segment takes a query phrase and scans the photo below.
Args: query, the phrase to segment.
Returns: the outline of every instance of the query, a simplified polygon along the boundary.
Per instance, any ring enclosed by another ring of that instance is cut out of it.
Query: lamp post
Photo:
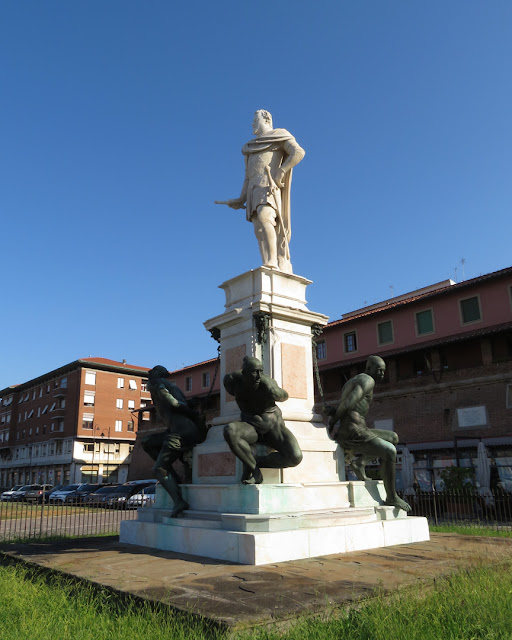
[[[93,442],[92,463],[92,468],[93,474],[95,473],[95,476],[93,475],[93,479],[95,478],[96,482],[98,482],[99,478],[99,461],[98,464],[98,469],[95,470],[94,465],[95,448],[96,442],[96,432],[100,430],[100,426],[94,425],[93,428]]]
[[[110,435],[111,429],[109,426],[108,431],[108,439],[107,458],[107,479],[109,478],[109,474],[110,468],[109,470],[110,465],[109,460],[110,462]],[[105,438],[104,432],[102,432],[101,437]]]

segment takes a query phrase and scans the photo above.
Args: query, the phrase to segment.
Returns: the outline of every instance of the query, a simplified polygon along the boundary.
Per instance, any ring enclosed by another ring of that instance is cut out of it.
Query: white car
[[[4,501],[8,501],[12,500],[12,496],[14,492],[16,492],[20,489],[21,489],[23,485],[19,484],[21,485],[16,485],[11,488],[10,490],[4,491],[1,495],[1,500]]]
[[[152,485],[144,489],[128,498],[126,502],[126,508],[139,508],[149,506],[155,502],[155,497],[156,485]]]
[[[71,484],[65,486],[61,489],[52,492],[49,496],[49,502],[52,503],[60,502],[64,503],[66,498],[69,494],[77,489],[83,485],[79,484]]]

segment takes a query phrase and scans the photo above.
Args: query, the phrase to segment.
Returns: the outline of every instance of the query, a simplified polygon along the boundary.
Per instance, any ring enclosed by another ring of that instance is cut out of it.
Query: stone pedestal
[[[263,363],[265,372],[289,393],[289,400],[279,404],[287,427],[295,434],[305,458],[298,467],[284,470],[262,469],[265,483],[308,482],[329,482],[344,478],[344,464],[339,465],[337,447],[327,436],[321,416],[313,413],[314,393],[312,343],[312,326],[325,326],[328,317],[309,311],[306,306],[306,288],[311,281],[299,276],[262,267],[245,273],[222,284],[226,299],[224,313],[205,322],[207,330],[217,330],[220,335],[221,355],[220,377],[222,381],[225,374],[241,368],[244,356],[258,357]],[[239,419],[240,411],[233,396],[227,393],[221,384],[221,414],[214,422],[206,441],[194,449],[193,484],[237,483],[242,473],[242,465],[231,453],[222,435],[223,427],[231,421]]]
[[[182,518],[169,518],[172,502],[161,486],[157,486],[155,506],[138,510],[138,521],[121,521],[120,541],[126,543],[251,565],[257,565],[423,541],[429,539],[427,518],[407,516],[403,511],[382,505],[384,494],[383,482],[369,481],[307,484],[215,485],[183,485],[183,493],[191,507]]]
[[[320,415],[313,414],[314,398],[312,345],[312,326],[326,324],[327,316],[309,311],[306,306],[305,290],[310,280],[262,267],[231,279],[220,286],[226,293],[225,312],[205,322],[207,330],[215,330],[221,345],[221,381],[225,374],[241,368],[244,355],[258,357],[263,363],[265,372],[290,394],[289,400],[279,404],[287,427],[294,433],[304,454],[303,461],[297,467],[283,470],[263,469],[264,483],[259,485],[241,485],[242,466],[229,449],[223,437],[224,425],[239,418],[240,412],[234,398],[227,393],[221,384],[221,414],[209,431],[206,441],[193,450],[193,484],[182,486],[184,497],[191,506],[180,518],[170,518],[171,499],[159,485],[155,507],[139,510],[137,521],[122,521],[120,535],[120,542],[254,565],[429,540],[426,518],[407,517],[405,512],[383,505],[384,493],[382,482],[344,482],[344,455],[328,437]]]

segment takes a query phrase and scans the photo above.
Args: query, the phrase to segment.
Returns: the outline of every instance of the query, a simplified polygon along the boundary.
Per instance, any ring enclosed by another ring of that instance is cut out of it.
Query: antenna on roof
[[[457,283],[457,267],[455,267],[455,268],[454,272],[455,270],[454,279],[455,283]]]
[[[465,258],[461,258],[462,272],[462,281],[466,280],[465,279],[465,276],[464,267],[466,260]]]
[[[394,289],[393,285],[389,285],[389,286],[391,293],[391,298],[395,297],[394,296]]]

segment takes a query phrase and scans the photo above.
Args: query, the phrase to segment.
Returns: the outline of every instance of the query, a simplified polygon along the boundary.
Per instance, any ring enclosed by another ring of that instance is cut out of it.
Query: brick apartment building
[[[0,390],[0,486],[8,487],[18,483],[47,483],[56,485],[62,483],[96,481],[126,481],[137,429],[138,408],[152,402],[145,386],[148,368],[100,358],[83,358],[27,382]]]
[[[364,370],[367,357],[372,354],[380,355],[387,362],[387,373],[384,383],[377,387],[369,416],[370,426],[397,431],[402,443],[414,454],[416,482],[425,489],[439,481],[439,473],[445,467],[454,465],[475,467],[477,447],[480,437],[486,445],[492,462],[492,485],[500,482],[512,492],[512,267],[456,284],[449,280],[349,313],[327,325],[317,343],[317,354],[324,399],[317,392],[318,410],[323,400],[333,403],[338,399],[343,385],[350,377]],[[214,373],[216,361],[210,360],[172,373],[171,378],[190,398],[206,396]],[[218,414],[219,378],[208,399],[209,419]]]

